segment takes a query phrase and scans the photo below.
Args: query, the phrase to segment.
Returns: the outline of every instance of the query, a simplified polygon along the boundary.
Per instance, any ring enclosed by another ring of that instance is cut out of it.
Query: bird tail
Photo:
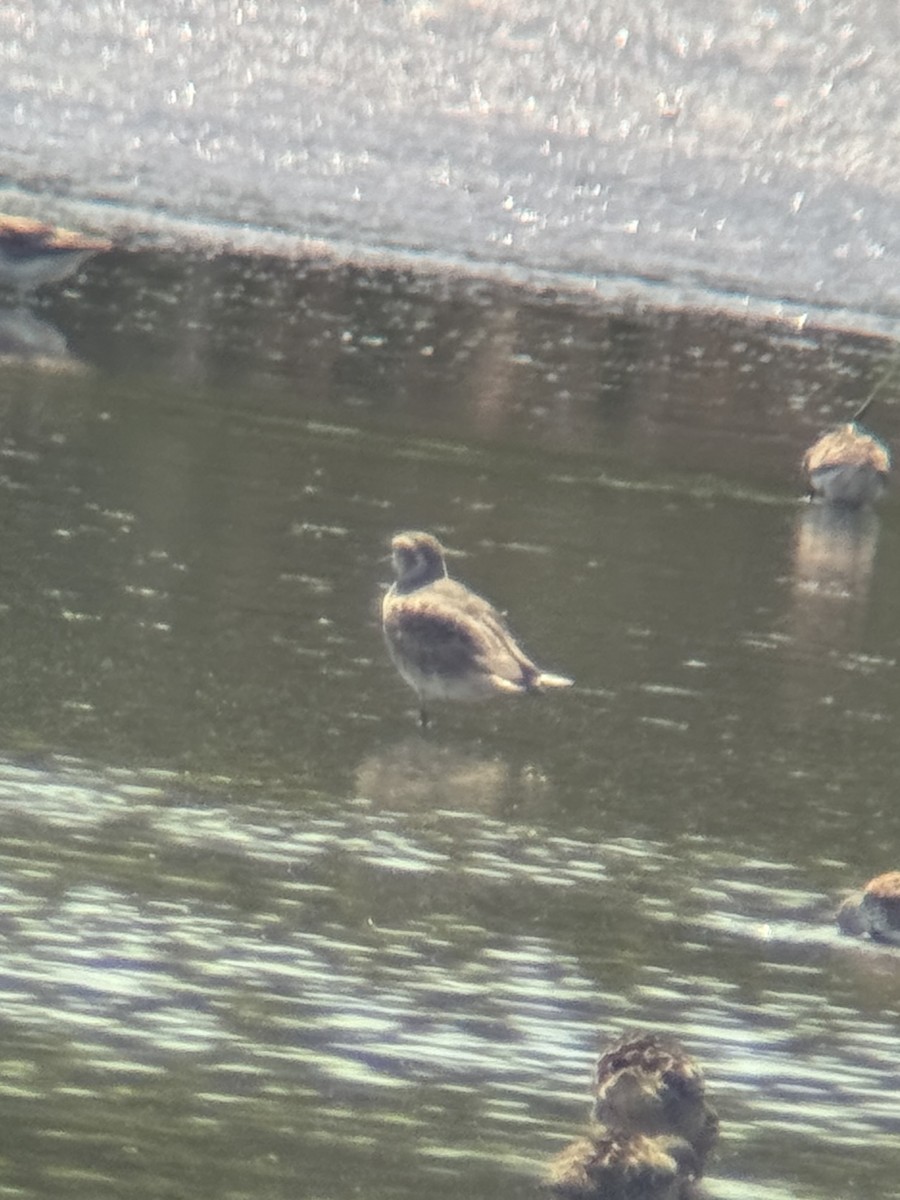
[[[535,681],[535,688],[540,691],[548,689],[572,687],[574,681],[570,678],[551,673],[542,672]]]

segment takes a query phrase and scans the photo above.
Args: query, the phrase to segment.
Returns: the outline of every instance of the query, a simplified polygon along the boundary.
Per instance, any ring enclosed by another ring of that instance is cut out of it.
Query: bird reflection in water
[[[793,555],[793,596],[797,605],[821,610],[819,615],[827,626],[833,620],[827,613],[843,613],[841,624],[845,621],[848,610],[861,610],[867,601],[879,534],[879,519],[872,510],[850,510],[824,505],[808,505],[801,510],[796,521]],[[808,621],[815,613],[805,612],[804,619]]]
[[[880,527],[878,515],[870,508],[849,509],[825,504],[810,504],[797,512],[793,541],[790,604],[784,629],[794,650],[785,682],[787,704],[793,718],[803,722],[808,712],[833,692],[834,664],[844,656],[859,653],[864,638],[870,588],[874,568]]]
[[[112,243],[106,239],[83,234],[22,217],[0,214],[0,289],[9,294],[16,304],[0,306],[0,362],[7,364],[26,364],[44,370],[65,371],[82,369],[82,364],[70,353],[65,337],[55,325],[31,312],[26,303],[36,288],[61,281],[72,275],[93,255],[111,249]]]
[[[0,365],[25,364],[42,370],[71,372],[84,370],[84,365],[72,354],[62,333],[55,325],[36,315],[25,307],[10,307],[0,306]]]
[[[476,751],[447,745],[433,744],[418,737],[412,737],[370,755],[361,762],[356,773],[357,793],[382,809],[421,813],[440,811],[479,812],[500,816],[513,809],[520,815],[523,807],[539,804],[548,787],[547,778],[531,763],[515,765],[505,758],[481,756]]]
[[[580,1200],[684,1200],[699,1194],[696,1186],[703,1173],[707,1157],[718,1136],[718,1116],[706,1099],[703,1072],[676,1041],[652,1033],[624,1038],[601,1054],[595,1071],[592,1125],[588,1135],[571,1143],[550,1162],[546,1182],[554,1194]]]

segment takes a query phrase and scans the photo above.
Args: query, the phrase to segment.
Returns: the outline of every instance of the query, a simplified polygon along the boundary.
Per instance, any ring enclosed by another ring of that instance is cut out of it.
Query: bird
[[[803,460],[810,495],[820,498],[828,503],[848,508],[858,508],[876,502],[885,489],[891,465],[890,453],[885,445],[858,423],[871,402],[871,397],[857,411],[851,420],[825,433],[806,451]]]
[[[843,901],[836,914],[837,923],[842,932],[854,935],[867,935],[875,940],[900,944],[900,871],[890,871],[871,879],[862,890],[855,893]]]
[[[530,660],[511,635],[501,614],[489,602],[447,574],[444,548],[434,536],[426,532],[407,531],[396,534],[390,543],[396,580],[384,596],[382,607],[383,631],[389,654],[402,678],[413,688],[419,698],[419,723],[424,729],[430,722],[426,704],[433,700],[478,701],[497,695],[516,695],[572,686],[572,679],[543,671]]]
[[[103,238],[93,237],[26,218],[0,214],[0,284],[20,291],[27,291],[48,283],[55,283],[69,276],[92,255],[110,249],[113,243]]]
[[[718,1137],[718,1116],[705,1097],[705,1082],[701,1069],[676,1041],[654,1033],[628,1035],[611,1046],[599,1058],[594,1074],[592,1119],[606,1128],[626,1135],[639,1134],[649,1137],[671,1136],[683,1139],[691,1146],[696,1157],[696,1175],[700,1178],[708,1154]]]
[[[653,1137],[604,1131],[592,1136],[576,1139],[555,1156],[547,1166],[545,1184],[554,1193],[569,1200],[687,1200],[696,1196],[697,1164],[693,1149],[685,1140],[677,1137]]]

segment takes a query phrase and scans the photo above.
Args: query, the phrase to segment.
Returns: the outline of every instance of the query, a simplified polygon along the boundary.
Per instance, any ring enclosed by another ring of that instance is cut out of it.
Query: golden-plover
[[[500,613],[487,601],[447,574],[443,547],[433,535],[421,532],[400,532],[392,540],[392,558],[396,580],[384,597],[382,609],[383,629],[389,653],[401,676],[418,694],[422,727],[428,725],[427,703],[433,700],[475,701],[506,694],[539,693],[547,689],[569,687],[573,680],[540,670],[517,645]]]

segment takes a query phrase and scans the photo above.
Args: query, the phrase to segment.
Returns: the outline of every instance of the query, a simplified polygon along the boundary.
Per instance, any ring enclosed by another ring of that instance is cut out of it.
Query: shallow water
[[[893,1194],[900,1109],[896,1063],[900,981],[898,953],[838,937],[829,918],[840,892],[897,863],[896,787],[898,507],[890,495],[877,515],[841,522],[798,502],[797,458],[820,429],[881,387],[869,422],[898,445],[891,345],[822,331],[622,308],[478,284],[252,260],[108,256],[71,287],[0,321],[0,576],[3,584],[2,815],[4,1190],[22,1196],[286,1196],[533,1194],[542,1162],[584,1123],[592,1058],[606,1037],[640,1026],[677,1034],[702,1061],[723,1126],[708,1193],[728,1199]],[[431,528],[460,553],[451,569],[500,604],[541,665],[576,676],[572,693],[439,713],[426,736],[381,647],[377,608],[389,534],[400,527]]]

